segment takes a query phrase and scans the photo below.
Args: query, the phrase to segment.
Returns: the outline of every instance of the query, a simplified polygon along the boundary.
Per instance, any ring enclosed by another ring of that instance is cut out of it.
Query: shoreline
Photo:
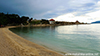
[[[21,37],[9,30],[9,28],[20,27],[18,26],[6,26],[8,27],[0,28],[0,56],[65,56],[61,54],[54,51],[48,49],[40,45],[36,44]]]

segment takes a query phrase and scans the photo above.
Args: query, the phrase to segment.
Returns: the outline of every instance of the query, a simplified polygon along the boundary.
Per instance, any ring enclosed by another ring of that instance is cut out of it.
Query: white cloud
[[[88,22],[89,23],[95,21],[100,20],[100,9],[99,11],[91,12],[87,13],[83,15],[76,16],[77,12],[69,13],[62,15],[59,16],[53,19],[57,20],[55,21],[68,21],[72,22],[70,21],[75,22],[77,20],[79,20],[81,22]]]
[[[97,5],[100,6],[100,1],[99,2],[98,0]]]
[[[93,0],[71,0],[68,2],[70,7],[75,7],[75,8],[84,6],[86,4],[91,3],[95,3],[95,1]]]
[[[47,16],[44,16],[44,15],[47,15],[48,14],[49,15],[50,14],[51,15],[51,14],[55,14],[55,16],[59,16],[59,15],[62,15],[70,12],[82,11],[83,12],[83,10],[89,10],[85,7],[89,5],[84,6],[85,4],[87,4],[87,3],[95,3],[95,1],[94,0],[57,0],[57,1],[54,1],[54,0],[41,0],[41,1],[40,0],[37,0],[37,1],[33,1],[33,3],[31,2],[31,5],[32,5],[31,7],[33,6],[33,11],[35,9],[38,12],[38,11],[43,11],[43,12],[37,13],[38,17],[41,17],[41,16],[43,17],[43,16],[45,17],[48,18]],[[53,16],[51,16],[52,18]],[[87,7],[90,8],[90,7]],[[43,15],[43,14],[45,14]],[[92,6],[92,5],[91,6]],[[36,8],[36,9],[35,8]],[[49,11],[49,12],[48,11]],[[50,12],[51,11],[51,12]],[[42,14],[42,15],[41,15]]]
[[[22,0],[18,1],[20,0],[11,0],[11,1],[5,0],[1,0],[0,2],[0,6],[4,8],[1,8],[0,10],[3,11],[1,10],[9,12],[10,14],[9,10],[15,11],[19,13],[17,14],[25,15],[29,15],[29,17],[32,16],[30,17],[37,18],[51,18],[49,17],[53,18],[58,16],[60,17],[63,16],[63,17],[67,18],[71,18],[73,20],[69,20],[72,21],[77,20],[72,18],[79,18],[83,17],[83,18],[88,16],[83,16],[84,13],[85,15],[88,11],[88,13],[98,10],[100,10],[100,0],[24,0],[26,1]],[[76,14],[79,16],[77,16],[74,14],[72,13],[75,13],[76,11]],[[68,15],[69,16],[64,16],[64,15]],[[8,9],[8,10],[5,9],[9,8]],[[63,19],[61,20],[65,20],[65,19]],[[4,2],[6,1],[6,3]],[[58,15],[62,15],[60,16]],[[67,20],[69,19],[66,19]]]
[[[65,10],[67,9],[63,6],[60,6],[54,10],[61,11]]]
[[[100,2],[99,0],[95,6],[98,7],[96,9],[100,10]]]
[[[53,18],[57,21],[76,21],[75,16],[76,12],[72,12],[74,13],[68,13],[63,15],[57,16],[59,17]]]
[[[100,17],[100,10],[98,11],[92,12],[85,14],[93,18],[97,18]]]
[[[88,13],[86,15],[93,19],[93,21],[95,21],[100,20],[100,10],[97,11]]]

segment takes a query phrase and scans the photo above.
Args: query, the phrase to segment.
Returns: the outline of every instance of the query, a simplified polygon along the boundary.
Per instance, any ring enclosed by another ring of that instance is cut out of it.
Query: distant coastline
[[[88,23],[81,22],[80,23],[77,19],[76,22],[72,22],[62,21],[55,21],[53,18],[52,20],[42,19],[41,20],[30,18],[25,16],[21,16],[21,17],[17,14],[8,14],[0,13],[0,27],[9,26],[14,26],[23,25],[21,26],[26,25],[40,26],[44,26],[57,25],[71,25],[78,24],[76,25],[81,24],[86,24]],[[52,25],[50,22],[50,21],[54,20],[52,21],[54,21]]]
[[[100,21],[94,21],[96,22],[92,22],[92,24],[99,23],[100,23]]]

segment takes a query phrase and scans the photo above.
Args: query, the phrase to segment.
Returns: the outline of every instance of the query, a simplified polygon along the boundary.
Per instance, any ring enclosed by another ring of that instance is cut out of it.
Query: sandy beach
[[[64,56],[60,54],[46,48],[42,46],[38,45],[23,38],[10,31],[9,28],[14,28],[12,27],[3,27],[5,28],[0,28],[0,56]]]

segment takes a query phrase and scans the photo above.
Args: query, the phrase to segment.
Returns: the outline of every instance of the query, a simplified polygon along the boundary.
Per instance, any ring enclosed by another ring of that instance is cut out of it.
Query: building
[[[75,24],[79,24],[80,23],[77,19],[75,23]]]
[[[49,22],[51,24],[55,24],[55,20],[54,19],[50,19]]]

